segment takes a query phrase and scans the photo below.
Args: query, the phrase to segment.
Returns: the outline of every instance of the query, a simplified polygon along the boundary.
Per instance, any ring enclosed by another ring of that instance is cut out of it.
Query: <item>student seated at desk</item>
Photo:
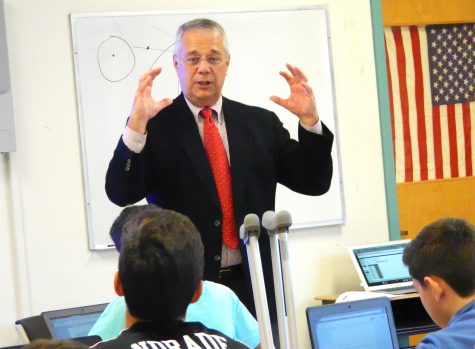
[[[233,333],[238,339],[243,338],[254,347],[260,342],[255,320],[232,292],[223,286],[208,282],[199,282],[199,291],[206,284],[205,297],[200,306],[188,306],[186,323],[183,322],[180,305],[189,305],[191,298],[186,301],[180,299],[181,293],[176,290],[190,288],[189,283],[195,279],[189,268],[199,272],[202,276],[202,243],[194,225],[184,216],[172,211],[162,210],[152,204],[139,207],[126,208],[116,220],[111,230],[111,234],[120,252],[119,263],[119,274],[116,274],[115,287],[119,295],[125,294],[125,303],[129,304],[120,311],[123,300],[111,302],[113,308],[107,308],[90,333],[106,337],[111,333],[103,330],[110,324],[119,332],[126,327],[131,327],[122,332],[117,339],[98,344],[97,348],[120,347],[139,338],[143,340],[171,340],[180,342],[184,340],[197,341],[192,333],[199,332],[208,333],[226,342],[229,348],[248,348],[215,330],[211,330],[200,324],[187,321],[199,321],[212,324],[216,327],[222,327]],[[146,289],[145,285],[151,278],[157,282],[154,290]],[[158,266],[162,254],[167,255],[173,262],[169,261]],[[121,249],[120,237],[121,233],[124,244]],[[175,268],[172,274],[166,268]],[[175,301],[179,303],[175,306],[169,306]],[[201,258],[198,258],[192,254],[199,254]],[[196,294],[195,301],[200,297]],[[148,268],[143,264],[149,264]]]
[[[444,218],[426,226],[412,242],[404,249],[403,260],[408,267],[415,287],[418,291],[423,305],[435,323],[443,329],[429,334],[418,344],[417,349],[475,349],[475,227],[464,220],[452,218]]]
[[[186,321],[199,321],[209,328],[215,329],[223,333],[232,338],[240,341],[252,348],[257,347],[260,341],[257,322],[233,291],[227,287],[210,281],[204,281],[202,295],[198,301],[188,306],[186,314]],[[125,313],[126,307],[124,297],[115,297],[108,305],[90,331],[88,335],[98,335],[104,340],[115,338],[125,329]],[[136,215],[146,211],[160,210],[160,208],[154,205],[136,205],[124,208],[115,220],[112,225],[109,233],[119,253],[121,249],[121,239],[124,226]]]

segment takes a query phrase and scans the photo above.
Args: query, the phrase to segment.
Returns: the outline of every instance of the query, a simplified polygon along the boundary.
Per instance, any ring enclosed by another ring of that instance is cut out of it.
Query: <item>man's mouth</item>
[[[198,81],[197,84],[201,86],[208,86],[212,83],[209,81]]]

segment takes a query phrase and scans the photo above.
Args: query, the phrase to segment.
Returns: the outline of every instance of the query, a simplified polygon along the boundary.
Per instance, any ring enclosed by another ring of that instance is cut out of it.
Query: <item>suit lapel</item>
[[[178,142],[184,149],[200,180],[206,189],[210,197],[219,208],[219,201],[212,173],[199,131],[192,113],[189,108],[182,94],[174,100],[174,108],[171,112],[173,113],[173,124],[176,137]]]
[[[231,105],[233,102],[223,97],[223,109],[226,125],[228,140],[230,157],[232,181],[234,206],[236,211],[236,207],[243,207],[244,193],[246,178],[249,172],[251,142],[250,141],[250,132],[247,125],[245,123],[245,118],[242,114],[243,111]],[[236,222],[239,226],[241,222]]]

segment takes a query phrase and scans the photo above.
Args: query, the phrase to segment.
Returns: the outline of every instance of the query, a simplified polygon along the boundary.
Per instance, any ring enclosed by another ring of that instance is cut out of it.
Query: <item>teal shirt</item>
[[[257,322],[247,309],[240,301],[233,291],[227,287],[210,281],[204,281],[202,295],[198,301],[189,305],[187,309],[186,317],[186,321],[191,322],[201,322],[208,328],[217,330],[228,336],[245,344],[251,348],[255,348],[260,342],[258,327]],[[90,331],[88,335],[99,335],[103,340],[107,340],[117,337],[121,331],[125,329],[125,315],[126,307],[124,297],[115,297],[108,305]]]

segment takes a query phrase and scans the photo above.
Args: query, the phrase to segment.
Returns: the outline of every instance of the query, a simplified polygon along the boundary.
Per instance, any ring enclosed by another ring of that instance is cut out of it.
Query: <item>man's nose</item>
[[[202,57],[199,62],[197,68],[198,68],[198,72],[203,73],[207,73],[211,70],[210,69],[211,64],[207,61],[206,57]]]

